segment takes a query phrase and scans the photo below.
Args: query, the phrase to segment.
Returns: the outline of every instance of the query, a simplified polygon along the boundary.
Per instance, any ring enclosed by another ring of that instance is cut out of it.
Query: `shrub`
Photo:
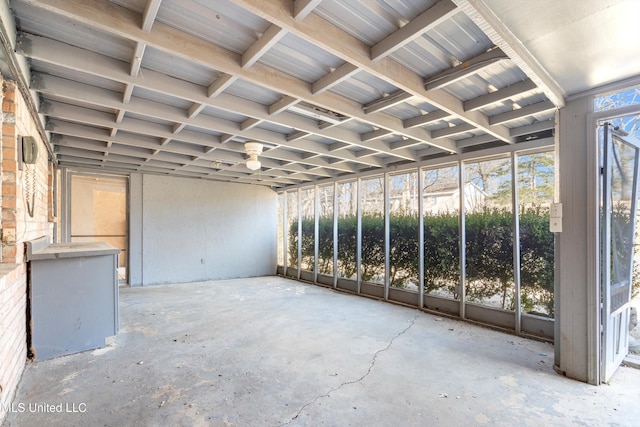
[[[502,308],[514,309],[513,260],[513,215],[507,209],[487,209],[479,212],[466,214],[465,221],[467,298],[471,301],[481,301],[488,298],[499,298]],[[554,237],[548,230],[549,212],[540,208],[526,208],[520,213],[521,277],[521,302],[523,311],[553,315]],[[457,213],[442,213],[424,217],[424,292],[445,290],[457,298],[459,293],[460,268],[459,243],[459,219]],[[404,288],[418,279],[418,218],[413,215],[391,215],[390,220],[390,286]],[[362,281],[378,280],[384,273],[384,217],[380,215],[367,215],[362,217]],[[355,277],[356,271],[357,219],[355,215],[338,218],[338,269],[341,277]],[[323,216],[319,221],[318,245],[319,249],[318,269],[320,273],[331,274],[333,258],[333,218]],[[314,242],[312,218],[302,218],[302,265],[314,265]],[[297,236],[298,224],[296,220],[290,226],[289,253],[294,266],[297,261]]]

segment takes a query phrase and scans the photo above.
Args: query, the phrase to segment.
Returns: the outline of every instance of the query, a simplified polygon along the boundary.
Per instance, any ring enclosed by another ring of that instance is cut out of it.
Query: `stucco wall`
[[[130,221],[131,281],[132,286],[248,277],[274,274],[276,267],[276,226],[277,208],[276,193],[268,188],[260,186],[148,175],[134,175],[131,179]]]

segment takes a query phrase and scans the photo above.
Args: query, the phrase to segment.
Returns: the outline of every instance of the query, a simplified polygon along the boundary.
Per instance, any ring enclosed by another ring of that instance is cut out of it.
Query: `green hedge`
[[[503,308],[513,309],[513,219],[510,211],[494,209],[465,215],[467,299],[471,301],[492,298],[500,300]],[[539,311],[553,316],[554,235],[548,231],[549,217],[547,210],[529,208],[522,211],[520,217],[521,271],[521,300],[523,311]],[[458,214],[442,214],[424,217],[424,292],[445,291],[456,298],[459,290],[459,223]],[[390,220],[390,285],[403,288],[417,285],[418,271],[418,217],[408,215],[391,215]],[[380,215],[362,217],[362,280],[368,281],[384,275],[384,218]],[[356,256],[357,222],[355,215],[338,218],[338,268],[341,277],[354,277],[356,273]],[[332,274],[333,260],[333,217],[320,217],[319,222],[319,252],[318,273]],[[313,218],[303,218],[302,265],[314,265],[314,249]],[[297,261],[298,225],[295,220],[290,226],[289,254],[294,265]]]

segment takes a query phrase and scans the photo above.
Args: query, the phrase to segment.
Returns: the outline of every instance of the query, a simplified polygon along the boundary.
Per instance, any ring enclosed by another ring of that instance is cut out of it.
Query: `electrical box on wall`
[[[550,231],[556,233],[562,232],[562,203],[552,203],[550,206]]]

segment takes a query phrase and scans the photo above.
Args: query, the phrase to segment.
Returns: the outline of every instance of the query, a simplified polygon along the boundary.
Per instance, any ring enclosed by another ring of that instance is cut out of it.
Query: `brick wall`
[[[0,258],[0,425],[5,416],[4,410],[12,401],[18,383],[27,359],[26,332],[27,270],[24,258],[25,248],[24,242],[45,235],[51,236],[53,216],[52,204],[53,196],[51,183],[54,170],[48,161],[48,153],[15,82],[1,79],[2,90],[1,143],[0,171],[2,178],[0,189],[1,227],[2,233],[2,248]],[[39,143],[39,154],[37,162],[32,165],[20,165],[18,154],[20,136],[33,136]],[[28,213],[33,208],[33,217]]]

